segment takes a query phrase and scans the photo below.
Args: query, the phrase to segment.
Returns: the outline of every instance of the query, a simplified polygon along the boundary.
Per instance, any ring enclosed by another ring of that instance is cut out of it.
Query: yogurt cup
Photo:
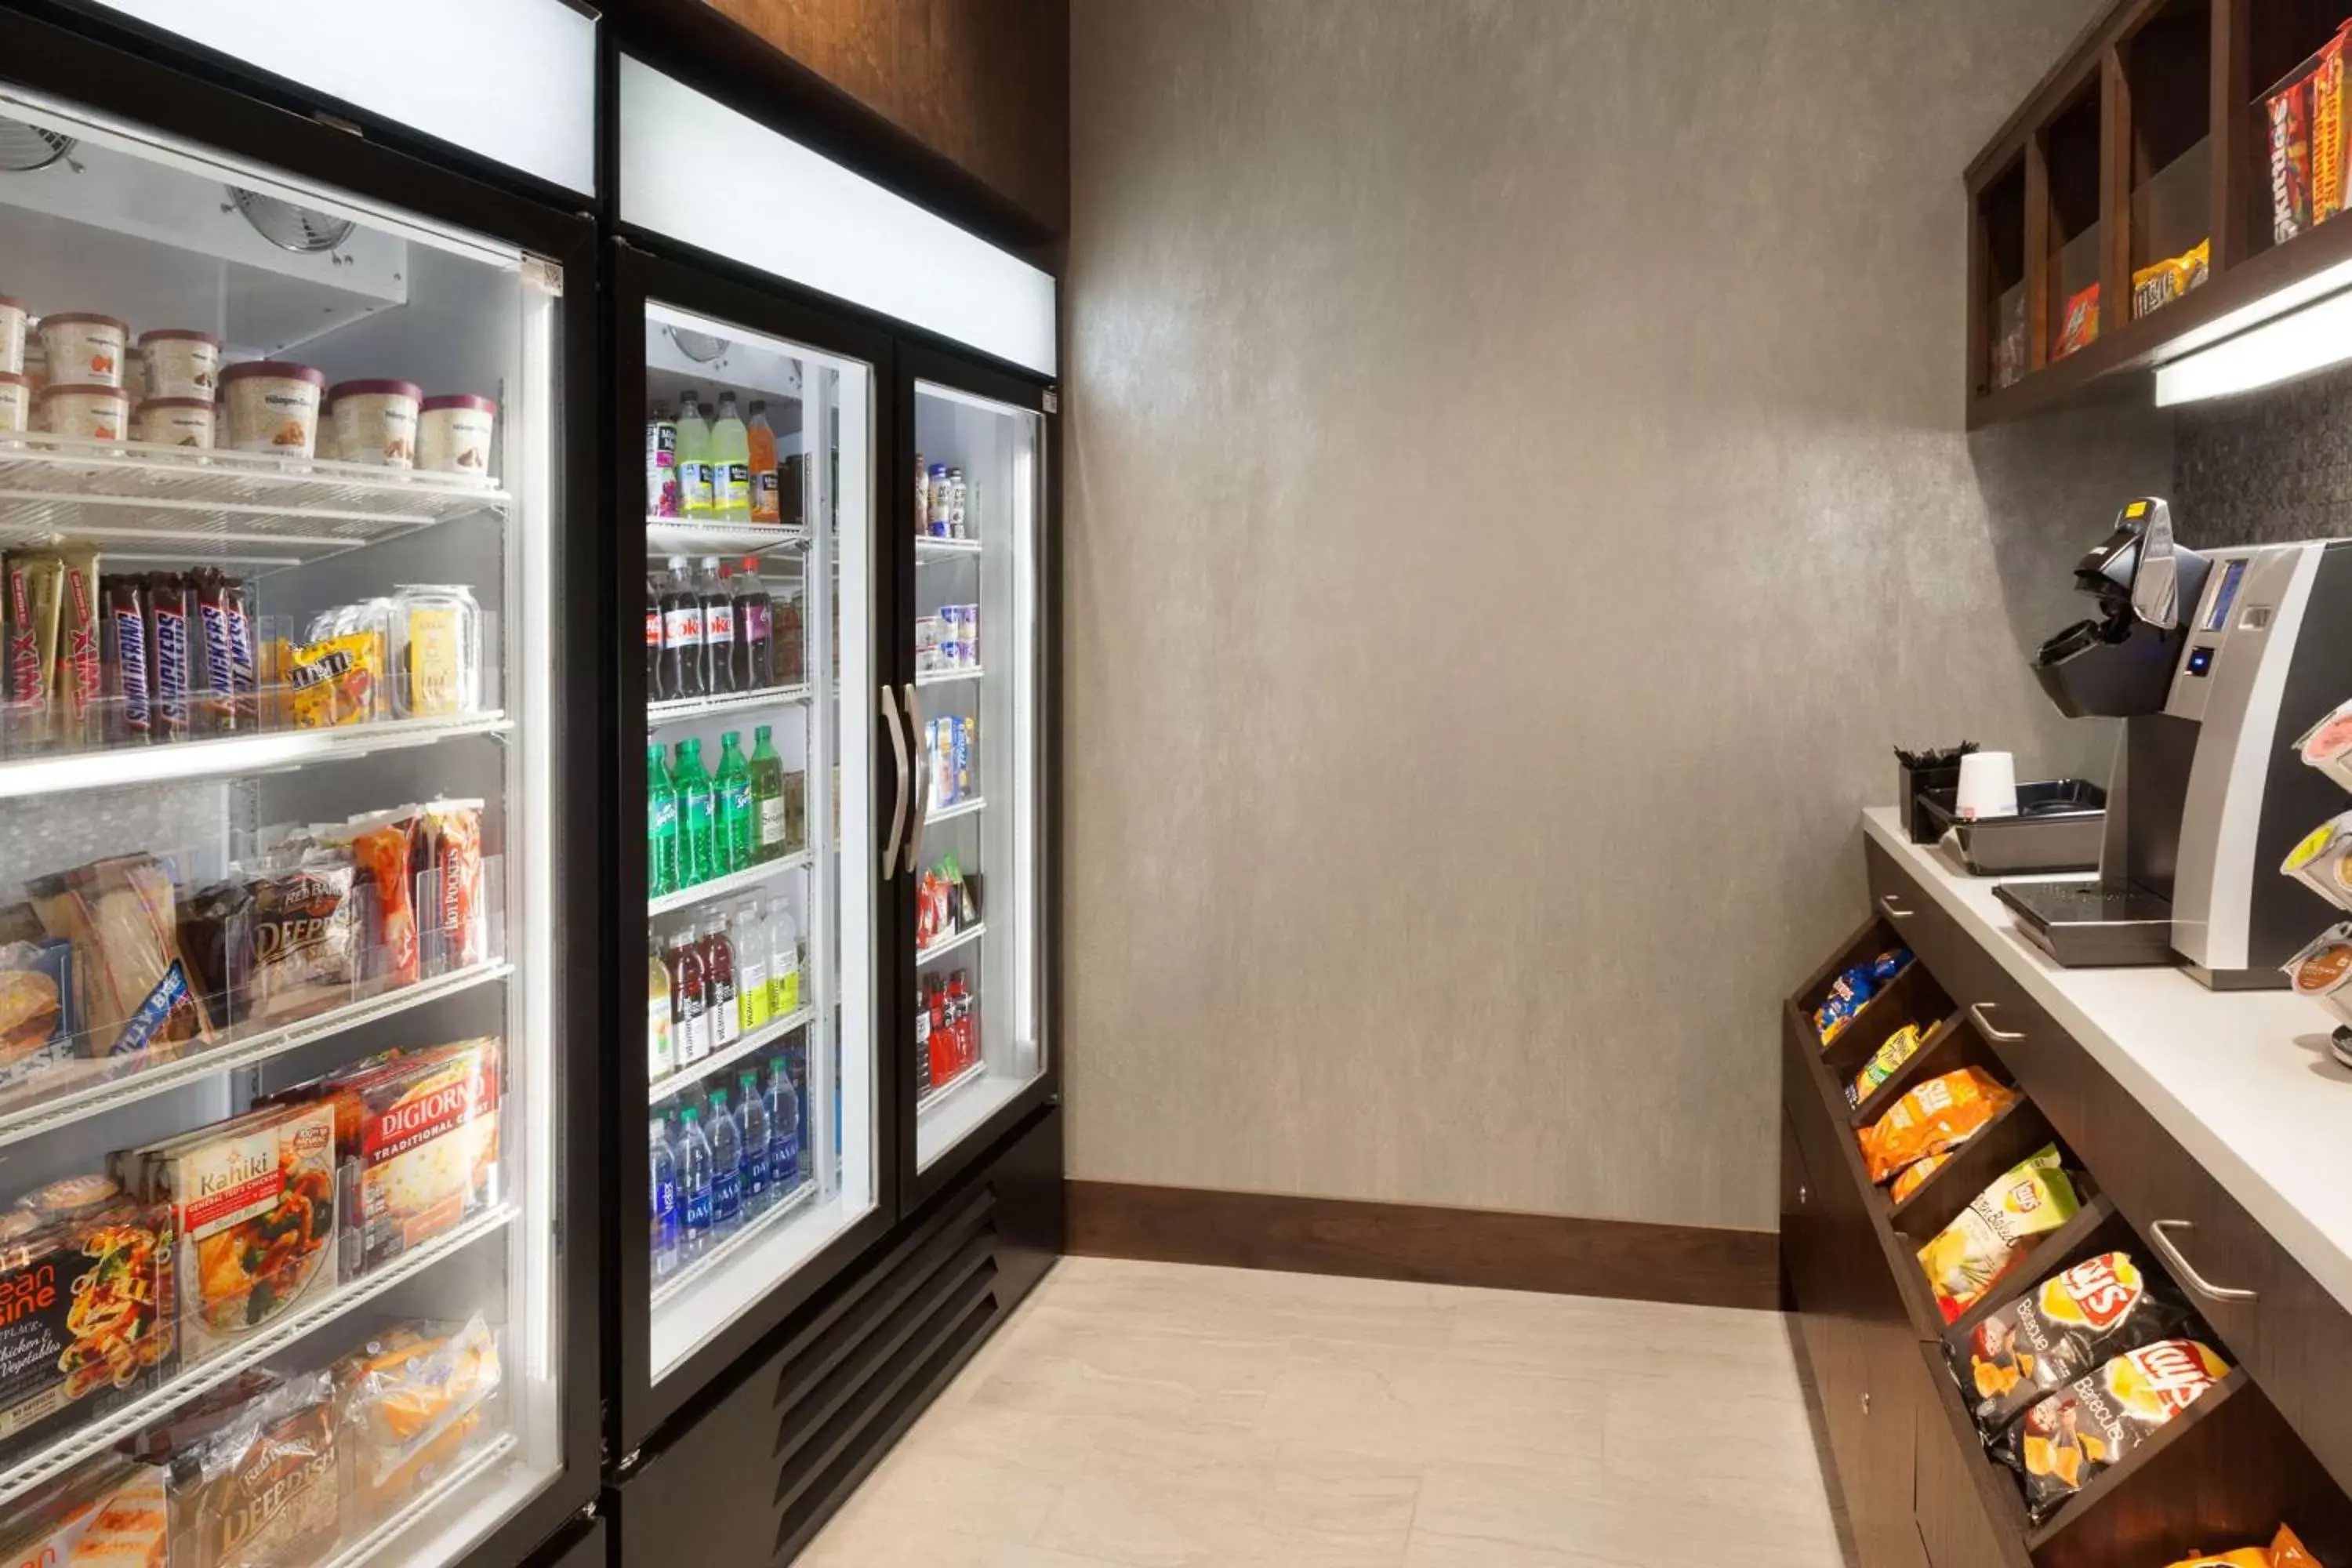
[[[227,449],[306,458],[315,456],[320,402],[325,384],[324,374],[313,368],[287,362],[254,361],[227,366],[218,374],[226,418]]]
[[[119,385],[51,384],[42,392],[41,404],[47,430],[56,436],[119,443],[127,437],[130,410],[125,395]]]
[[[2345,813],[2315,829],[2292,850],[2280,868],[2282,873],[2296,879],[2337,907],[2352,911],[2352,812]]]
[[[425,471],[458,474],[487,481],[497,407],[495,401],[473,394],[440,395],[422,400],[419,414],[415,467]]]
[[[0,373],[19,374],[23,371],[28,317],[21,301],[0,294]]]
[[[134,344],[125,354],[122,384],[126,397],[135,415],[139,405],[148,398],[146,363],[142,351]]]
[[[2296,993],[2321,1002],[2344,1023],[2352,1024],[2352,921],[2332,926],[2282,966]]]
[[[43,317],[39,328],[49,377],[59,385],[122,387],[124,359],[129,346],[127,326],[118,319],[85,312],[61,312]]]
[[[137,349],[144,363],[147,397],[157,399],[215,398],[218,395],[222,346],[219,339],[204,331],[182,329],[159,329],[141,333]]]
[[[30,379],[21,373],[0,370],[0,433],[19,433],[31,429],[34,397]]]
[[[2352,700],[2341,704],[2297,742],[2298,753],[2305,763],[2325,773],[2340,785],[2352,791]]]
[[[133,438],[142,442],[208,450],[215,444],[218,405],[206,398],[151,398],[136,406],[133,421]]]
[[[341,461],[406,469],[415,466],[422,393],[415,384],[397,380],[364,380],[338,384],[330,391],[330,419],[334,436],[335,454]]]

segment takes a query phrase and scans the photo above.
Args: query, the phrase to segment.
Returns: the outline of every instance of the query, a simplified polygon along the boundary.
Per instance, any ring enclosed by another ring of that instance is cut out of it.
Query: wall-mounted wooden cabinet
[[[2329,216],[2329,194],[2344,187],[2346,121],[2340,67],[2331,76],[2326,51],[2352,16],[2352,0],[2116,0],[1971,163],[1966,177],[1970,218],[1968,422],[1972,428],[2084,399],[2158,362],[2184,338],[2352,257],[2352,219]],[[2274,170],[2273,101],[2282,106]]]

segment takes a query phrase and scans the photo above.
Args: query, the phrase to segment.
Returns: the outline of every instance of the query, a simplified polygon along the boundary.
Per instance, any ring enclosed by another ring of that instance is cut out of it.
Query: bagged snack
[[[1883,952],[1869,963],[1850,967],[1837,977],[1822,1005],[1813,1010],[1813,1019],[1824,1047],[1835,1039],[1864,1005],[1902,973],[1913,959],[1909,950],[1898,947]]]
[[[10,1506],[10,1523],[0,1538],[0,1563],[8,1568],[167,1568],[171,1551],[163,1474],[157,1467],[109,1456],[99,1458],[51,1487]]]
[[[488,1406],[503,1381],[497,1341],[478,1313],[463,1325],[404,1324],[373,1339],[332,1368],[347,1440],[353,1451],[352,1475],[362,1519],[372,1523],[430,1484],[461,1456],[487,1425]]]
[[[1904,1168],[1889,1188],[1890,1202],[1896,1206],[1904,1204],[1938,1170],[1953,1157],[1949,1151],[1916,1161]]]
[[[56,1204],[20,1207],[0,1254],[0,1461],[13,1460],[70,1428],[101,1417],[142,1394],[177,1367],[174,1326],[168,1310],[173,1289],[170,1215],[163,1207],[129,1202],[103,1176],[74,1179],[72,1191],[94,1200],[63,1218]]]
[[[2047,1145],[1990,1183],[1952,1222],[1916,1252],[1946,1322],[1954,1322],[2000,1279],[2022,1259],[2032,1237],[2058,1228],[2080,1208],[2079,1201],[2054,1145]]]
[[[376,718],[383,697],[384,639],[379,632],[361,631],[321,637],[299,645],[281,644],[277,661],[277,675],[285,693],[287,724],[295,729],[318,729],[365,722]]]
[[[421,911],[428,935],[426,972],[435,974],[457,972],[487,962],[488,948],[480,820],[481,799],[436,801],[424,807],[424,830],[419,841],[428,870],[423,888],[429,889],[429,907]]]
[[[161,1428],[142,1436],[142,1445],[167,1474],[171,1530],[184,1562],[214,1568],[308,1568],[331,1557],[341,1531],[344,1509],[333,1384],[327,1373],[314,1373],[283,1380],[259,1373],[232,1384],[228,1398],[208,1396],[173,1415]]]
[[[174,891],[169,873],[151,857],[134,855],[102,860],[72,871],[37,879],[29,887],[33,908],[47,935],[71,943],[77,986],[76,1013],[86,1026],[83,1047],[89,1056],[175,1058],[190,1044],[210,1043],[210,1020],[179,950]]]
[[[274,852],[265,870],[247,884],[252,899],[245,916],[252,953],[247,991],[250,1018],[257,1022],[279,1022],[308,1016],[351,1001],[356,979],[359,943],[353,898],[355,871],[348,851],[297,838]]]
[[[344,1165],[344,1191],[351,1205],[345,1266],[348,1276],[364,1274],[484,1211],[498,1200],[499,1064],[497,1041],[485,1038],[415,1053],[393,1053],[285,1092],[277,1101],[292,1104],[320,1103],[331,1108]]]
[[[2199,1556],[2173,1564],[2171,1568],[2322,1568],[2316,1557],[2310,1554],[2291,1529],[2283,1524],[2267,1550],[2260,1547],[2241,1548],[2212,1556]]]
[[[1916,1052],[1922,1042],[1921,1029],[1916,1025],[1906,1025],[1887,1039],[1863,1068],[1846,1091],[1849,1106],[1857,1106],[1888,1079]]]
[[[2313,223],[2310,117],[2312,77],[2308,72],[2282,86],[2268,98],[2266,107],[2267,148],[2273,211],[2273,241],[2282,244],[2301,235]]]
[[[2106,1467],[2117,1463],[2229,1373],[2230,1367],[2206,1345],[2190,1339],[2170,1339],[2131,1351],[2105,1362],[2096,1373],[2077,1379],[2035,1403],[1992,1442],[1992,1455],[2019,1473],[2030,1518],[2037,1524],[2045,1521]]]
[[[2059,337],[2050,354],[2053,361],[2063,358],[2087,346],[2098,338],[2101,327],[2100,285],[2095,282],[2069,298],[2064,308]]]
[[[335,1123],[331,1108],[324,1106],[273,1107],[117,1156],[117,1176],[134,1195],[169,1204],[178,1240],[176,1284],[185,1358],[193,1365],[299,1305],[331,1291],[338,1282]]]
[[[364,978],[373,986],[392,988],[414,984],[421,975],[421,959],[411,868],[422,813],[411,806],[354,818],[349,828],[349,849],[373,910],[373,924],[363,961]]]
[[[2344,69],[2345,33],[2340,29],[2322,49],[2309,79],[2310,187],[2311,221],[2315,226],[2331,219],[2344,205]]]
[[[1914,1162],[1957,1148],[2016,1100],[2018,1096],[1974,1067],[1945,1073],[1914,1086],[1874,1125],[1856,1133],[1872,1182],[1884,1184]]]
[[[2203,282],[2210,272],[2210,240],[2201,242],[2181,256],[2155,263],[2132,273],[2134,319],[2146,316],[2178,299]]]
[[[2039,1398],[2118,1354],[2177,1333],[2190,1317],[2186,1301],[2163,1280],[2145,1278],[2129,1253],[2116,1250],[2089,1258],[2048,1279],[1984,1319],[1970,1333],[1964,1346],[1948,1348],[1948,1357],[1979,1427],[1989,1438]]]

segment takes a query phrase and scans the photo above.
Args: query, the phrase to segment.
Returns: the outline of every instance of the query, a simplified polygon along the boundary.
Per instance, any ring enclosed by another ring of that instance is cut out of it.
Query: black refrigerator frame
[[[893,342],[872,325],[812,303],[803,291],[667,239],[627,228],[611,240],[609,489],[615,522],[610,581],[614,616],[607,643],[615,720],[646,710],[645,664],[628,626],[645,575],[646,302],[653,298],[707,317],[872,365],[874,374],[874,460],[895,449]],[[898,1068],[884,1042],[875,1060],[877,1201],[872,1212],[847,1228],[657,1384],[650,1376],[649,1166],[645,1145],[645,1105],[650,1081],[643,1048],[614,1053],[608,1182],[614,1255],[608,1296],[613,1449],[622,1468],[666,1425],[720,1383],[726,1372],[890,1232],[900,1215],[893,1119]],[[646,901],[644,858],[626,850],[645,837],[645,771],[641,733],[607,760],[614,802],[611,840],[618,880],[604,969],[614,989],[612,1017],[643,1019],[646,1009],[642,916]],[[877,897],[876,1016],[903,989],[895,956],[903,945],[895,902]],[[874,841],[885,839],[892,762],[884,731],[877,725],[872,756]],[[875,540],[874,636],[884,637],[899,592],[892,558]],[[877,474],[871,480],[878,529],[890,490]],[[810,813],[821,810],[825,780],[810,780]],[[870,656],[881,670],[884,647]]]
[[[55,99],[465,228],[547,258],[562,266],[557,515],[565,521],[555,570],[558,647],[552,651],[554,700],[575,720],[559,726],[556,770],[564,788],[548,806],[560,893],[551,934],[557,976],[589,974],[611,920],[603,826],[610,818],[600,758],[613,751],[613,706],[602,675],[601,646],[608,642],[610,519],[594,456],[602,326],[596,272],[600,254],[593,215],[549,205],[550,186],[525,177],[497,181],[426,162],[405,148],[429,142],[338,108],[306,113],[299,84],[284,84],[266,100],[207,67],[206,51],[175,47],[148,32],[65,5],[10,4],[0,13],[0,75]],[[524,1563],[572,1519],[594,1506],[602,1470],[602,1243],[594,1136],[559,1142],[551,1216],[559,1254],[562,1468],[550,1484],[459,1561],[467,1568],[502,1568]],[[574,1070],[558,1072],[567,1127],[591,1132],[604,1122],[600,1073],[608,1021],[603,998],[583,984],[557,995],[552,1047]]]

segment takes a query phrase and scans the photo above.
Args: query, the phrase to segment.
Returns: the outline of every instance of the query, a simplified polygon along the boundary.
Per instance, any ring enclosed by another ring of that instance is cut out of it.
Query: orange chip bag
[[[2310,1554],[2291,1529],[2282,1524],[2268,1551],[2256,1547],[2241,1548],[2214,1555],[2200,1555],[2172,1564],[2170,1568],[2321,1568],[2317,1559]]]
[[[1898,1205],[1906,1202],[1938,1169],[1951,1158],[1951,1152],[1948,1151],[1917,1161],[1905,1168],[1896,1177],[1890,1190],[1890,1201]]]
[[[1946,1073],[1915,1086],[1873,1126],[1856,1134],[1871,1181],[1883,1184],[1907,1166],[1933,1155],[1944,1153],[1965,1142],[2016,1100],[2017,1095],[1974,1067]]]

